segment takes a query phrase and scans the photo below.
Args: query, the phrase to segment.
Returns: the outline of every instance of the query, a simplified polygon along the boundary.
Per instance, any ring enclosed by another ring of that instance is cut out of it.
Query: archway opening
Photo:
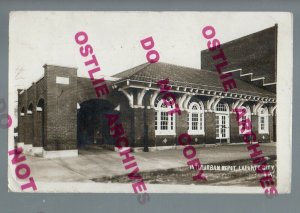
[[[88,145],[94,145],[101,146],[105,144],[114,145],[114,141],[110,135],[110,131],[107,118],[106,119],[105,114],[112,114],[110,113],[118,114],[118,111],[115,111],[113,106],[109,101],[100,99],[90,99],[92,100],[85,101],[80,104],[77,111],[77,140],[78,148],[82,148]]]

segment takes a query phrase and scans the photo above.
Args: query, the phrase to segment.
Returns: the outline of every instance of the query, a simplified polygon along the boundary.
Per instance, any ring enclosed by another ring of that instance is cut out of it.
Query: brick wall
[[[151,109],[147,109],[147,113],[148,127],[148,143],[149,147],[154,147],[158,141],[156,141],[155,134],[155,111],[152,107]],[[172,141],[172,140],[173,139],[169,140]]]
[[[45,66],[45,77],[47,84],[47,119],[46,123],[47,133],[46,139],[45,150],[60,150],[77,149],[77,99],[76,101],[77,93],[77,70],[73,68],[69,68],[52,66]],[[69,79],[69,84],[60,84],[56,83],[56,76],[64,77]]]
[[[276,82],[276,72],[277,50],[277,24],[275,26],[243,37],[229,42],[224,43],[220,44],[229,63],[228,66],[224,67],[224,71],[239,69],[241,68],[243,74],[248,73],[253,73],[253,78],[265,77],[265,83]],[[216,71],[215,66],[214,68],[215,62],[212,60],[211,53],[208,49],[201,51],[201,69]],[[215,51],[216,52],[212,54],[217,54],[219,52]]]
[[[42,131],[42,120],[40,114],[42,112],[37,112],[36,108],[39,100],[43,99],[45,102],[45,94],[46,90],[44,78],[41,78],[37,83],[33,83],[32,86],[20,94],[21,90],[19,90],[18,99],[18,114],[19,138],[19,142],[25,142],[25,144],[31,144],[36,147],[42,147],[42,137],[41,139]],[[32,106],[31,110],[32,114],[27,113],[31,104]],[[22,109],[25,115],[21,116]],[[46,109],[45,111],[44,113],[46,113]]]
[[[133,127],[134,133],[133,135],[135,139],[133,145],[135,147],[139,146],[143,146],[145,126],[144,123],[144,109],[140,108],[137,108],[133,109]]]
[[[43,78],[36,82],[35,87],[36,94],[35,95],[35,100],[36,100],[34,108],[35,113],[34,126],[35,126],[34,133],[33,146],[36,147],[43,147],[42,140],[42,135],[44,135],[44,142],[47,134],[45,126],[47,118],[47,111],[46,104],[47,106],[46,93],[46,84],[44,76]],[[43,111],[37,111],[36,107],[41,107]]]
[[[19,141],[17,142],[25,142],[25,133],[26,135],[25,126],[25,116],[21,116],[22,109],[24,114],[25,114],[27,109],[27,94],[26,90],[21,94],[20,95],[21,90],[18,90],[18,139]]]
[[[274,142],[278,141],[277,140],[276,135],[276,130],[273,128],[276,128],[276,113],[274,116],[270,116],[270,119],[272,119],[272,125],[270,122],[269,128],[272,129],[272,134],[270,134],[270,140]]]
[[[79,104],[85,101],[92,99],[96,99],[97,97],[95,91],[95,89],[93,88],[91,80],[88,78],[77,77],[77,92],[76,97],[77,101]]]
[[[215,113],[210,112],[206,112],[205,115],[205,127],[206,143],[209,144],[216,143],[216,128]]]
[[[230,143],[239,143],[243,142],[243,135],[241,134],[239,134],[239,128],[238,121],[236,121],[236,115],[237,114],[233,113],[231,114],[230,115]]]
[[[18,115],[18,142],[20,142],[24,143],[25,141],[25,117],[23,116]]]
[[[121,92],[116,90],[112,90],[110,86],[109,87],[110,91],[109,95],[104,98],[109,101],[115,108],[118,107],[120,111],[119,118],[126,133],[127,138],[129,141],[130,146],[135,146],[135,135],[134,116],[134,111],[129,105],[129,103],[125,95]],[[111,83],[107,81],[107,84],[110,85]]]
[[[34,132],[33,125],[33,115],[31,115],[25,114],[24,125],[25,129],[24,127],[26,133],[25,134],[25,139],[24,143],[27,144],[33,144],[33,130]]]
[[[44,146],[42,144],[42,131],[44,131],[42,127],[43,127],[42,119],[43,115],[42,116],[43,112],[36,112],[35,123],[35,128],[34,135],[33,146],[36,147],[40,147]]]

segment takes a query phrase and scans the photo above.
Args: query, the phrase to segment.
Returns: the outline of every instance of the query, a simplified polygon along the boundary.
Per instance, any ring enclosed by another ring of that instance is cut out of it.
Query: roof
[[[194,88],[224,92],[224,89],[218,73],[210,71],[180,66],[161,62],[156,63],[146,63],[119,73],[113,76],[114,77],[121,78],[114,83],[122,82],[123,80],[140,81],[148,83],[156,83],[157,81],[169,78],[169,84],[175,86],[190,87]],[[234,92],[234,93],[251,95],[272,97],[272,98],[276,97],[276,94],[241,80],[235,78],[237,89],[227,91],[230,93]]]

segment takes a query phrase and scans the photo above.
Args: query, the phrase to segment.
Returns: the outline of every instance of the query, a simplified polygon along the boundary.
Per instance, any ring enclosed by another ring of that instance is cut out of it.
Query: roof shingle
[[[218,91],[223,92],[224,90],[222,83],[217,72],[209,71],[186,67],[166,63],[160,62],[155,63],[146,63],[138,66],[117,74],[112,77],[121,78],[115,83],[128,79],[134,81],[141,81],[149,83],[155,83],[160,80],[168,78],[169,80],[169,84],[171,85],[196,88],[208,90],[214,90]],[[238,79],[235,79],[237,89],[230,90],[229,92],[261,96],[276,97],[276,94],[263,89],[254,85]]]

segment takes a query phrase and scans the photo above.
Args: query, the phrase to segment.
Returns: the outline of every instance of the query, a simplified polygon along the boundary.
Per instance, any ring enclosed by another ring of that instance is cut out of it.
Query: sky
[[[160,53],[160,62],[163,62],[195,68],[200,68],[200,51],[206,48],[206,40],[202,35],[202,29],[209,24],[216,29],[216,37],[223,43],[274,26],[277,22],[279,31],[278,40],[284,40],[284,35],[289,31],[286,27],[286,20],[291,16],[287,13],[275,13],[205,12],[49,12],[36,12],[28,11],[26,12],[14,12],[10,13],[9,34],[9,102],[17,103],[17,88],[24,89],[43,76],[44,71],[42,66],[46,64],[73,67],[78,68],[78,76],[88,77],[87,71],[84,66],[82,57],[79,52],[79,46],[74,39],[74,35],[80,31],[85,31],[89,37],[88,43],[92,45],[104,76],[110,76],[146,62],[146,51],[140,46],[140,40],[147,37],[152,36],[155,43],[154,49]]]

